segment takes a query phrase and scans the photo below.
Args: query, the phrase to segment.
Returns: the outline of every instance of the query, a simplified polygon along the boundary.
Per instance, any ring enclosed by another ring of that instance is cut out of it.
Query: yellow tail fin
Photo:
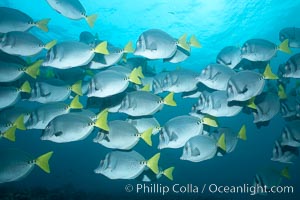
[[[76,95],[73,99],[70,104],[70,108],[73,109],[82,109],[83,107],[83,106],[79,100],[79,95]]]
[[[50,18],[46,18],[48,19],[45,19],[38,21],[35,23],[37,27],[46,32],[48,32],[48,24],[51,19]]]
[[[208,125],[212,127],[218,127],[218,124],[215,118],[211,116],[206,116],[202,118],[201,122],[204,124]]]
[[[278,76],[272,72],[270,65],[268,64],[266,67],[264,72],[263,75],[265,79],[272,79],[273,80],[278,79]]]
[[[107,47],[107,41],[103,41],[105,42],[101,42],[101,43],[97,45],[93,51],[96,53],[98,53],[108,55],[109,53]]]
[[[150,91],[150,84],[146,84],[146,85],[139,90],[143,91]]]
[[[255,103],[255,97],[252,97],[252,98],[248,100],[247,105],[247,107],[251,108],[255,110],[257,109],[257,107]]]
[[[28,81],[24,82],[20,89],[21,92],[30,93],[31,91],[31,87]]]
[[[174,93],[172,92],[170,93],[163,99],[163,103],[166,105],[173,106],[177,106],[176,102],[174,100]]]
[[[137,71],[138,77],[143,78],[144,78],[144,75],[142,71],[142,66],[138,66],[140,67],[137,67]]]
[[[25,73],[26,73],[33,78],[36,79],[39,74],[39,69],[41,65],[43,62],[43,60],[39,60],[35,62],[31,65],[26,68]]]
[[[239,131],[237,138],[238,136],[238,138],[243,140],[247,140],[246,129],[246,125],[243,125]]]
[[[97,115],[97,119],[95,123],[95,126],[106,131],[109,131],[109,127],[107,123],[108,111],[108,109],[105,109]]]
[[[153,128],[150,128],[148,129],[141,134],[141,138],[150,146],[152,146],[152,139],[151,139]]]
[[[286,95],[284,87],[280,84],[278,88],[278,95],[280,99],[287,99],[287,95]]]
[[[129,81],[139,85],[141,84],[141,82],[138,76],[138,72],[137,68],[134,68],[130,74],[129,77]]]
[[[98,16],[97,14],[92,14],[94,15],[86,16],[86,20],[88,24],[91,28],[93,28]]]
[[[47,173],[50,173],[49,160],[51,157],[53,153],[53,151],[52,151],[50,152],[49,152],[45,154],[42,155],[36,159],[36,163],[35,164],[41,168],[41,169]]]
[[[15,137],[16,126],[13,126],[11,127],[3,133],[3,137],[13,142],[15,142],[16,138]]]
[[[13,125],[20,130],[26,130],[26,128],[24,122],[24,114],[23,114],[19,116],[15,121]]]
[[[57,44],[57,40],[53,40],[51,41],[45,45],[45,49],[49,50],[50,49],[56,45]]]
[[[291,49],[289,47],[289,39],[284,40],[279,46],[278,49],[283,52],[290,54],[292,53]]]
[[[169,180],[173,181],[173,172],[175,168],[176,167],[172,167],[165,169],[163,172],[163,173]]]
[[[155,154],[152,158],[150,158],[147,162],[147,166],[156,174],[160,173],[159,172],[158,163],[160,157],[160,153]]]
[[[217,143],[217,146],[221,148],[222,150],[226,151],[226,145],[225,138],[225,134],[223,133],[220,137]]]
[[[123,50],[124,53],[133,53],[134,51],[132,41],[129,41],[126,45]]]
[[[197,39],[195,35],[192,35],[190,39],[190,45],[197,48],[201,48],[202,46]]]
[[[72,91],[78,95],[82,96],[82,80],[78,81],[71,86],[71,91]]]
[[[182,47],[184,49],[189,52],[190,52],[190,47],[187,43],[186,38],[187,40],[187,34],[186,33],[184,34],[179,38],[177,42],[178,42],[178,46]]]
[[[286,177],[284,178],[290,179],[291,177],[289,172],[289,168],[287,167],[285,167],[281,172],[281,176]]]

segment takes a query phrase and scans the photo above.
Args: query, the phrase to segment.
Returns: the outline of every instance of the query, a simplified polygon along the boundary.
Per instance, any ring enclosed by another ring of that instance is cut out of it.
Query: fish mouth
[[[97,167],[94,171],[94,173],[98,174],[103,172],[105,169],[104,170],[104,165],[105,161],[103,160],[101,160],[99,165],[98,168]]]

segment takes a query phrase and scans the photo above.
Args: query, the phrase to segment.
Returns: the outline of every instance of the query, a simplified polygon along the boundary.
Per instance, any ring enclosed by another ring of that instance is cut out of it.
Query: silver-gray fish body
[[[24,152],[16,149],[1,149],[0,152],[0,158],[1,162],[0,169],[0,183],[10,182],[19,180],[25,177],[31,172],[34,167],[34,163],[32,162],[33,158]]]
[[[107,133],[100,132],[98,135],[94,140],[94,142],[98,143],[108,148],[112,149],[129,150],[131,149],[137,144],[140,139],[140,137],[138,137],[139,132],[138,131],[133,125],[125,121],[117,120],[113,120],[115,121],[111,121],[108,123],[109,127],[109,132]]]
[[[5,7],[0,7],[0,31],[1,33],[5,33],[15,31],[22,31],[22,32],[26,31],[32,27],[37,25],[34,24],[34,23],[32,18],[26,14],[16,9]]]
[[[121,93],[122,92],[127,88],[129,84],[129,80],[125,74],[112,70],[106,70],[100,72],[93,76],[93,77],[90,82],[87,96],[90,97],[101,97],[101,98],[110,96]]]
[[[162,59],[169,58],[174,55],[177,49],[177,41],[171,36],[165,32],[161,30],[157,29],[151,29],[142,33],[139,37],[136,44],[136,51],[135,49],[134,55],[141,56],[151,59]]]
[[[60,1],[54,0],[47,0],[47,1],[51,7],[59,13],[71,19],[75,19],[75,20],[83,18],[87,17],[86,16],[86,12],[84,8],[81,3],[77,0],[58,0]]]
[[[0,82],[11,82],[16,80],[20,78],[25,73],[24,70],[25,66],[19,65],[21,64],[14,63],[4,62],[0,60]]]
[[[287,122],[282,132],[281,141],[281,145],[288,146],[296,147],[300,147],[300,120],[292,120],[294,121]]]
[[[216,62],[220,64],[225,65],[232,69],[234,68],[240,63],[241,59],[241,51],[239,47],[233,46],[226,46],[228,47],[224,47],[218,54],[216,60]]]
[[[70,96],[71,92],[70,86],[68,85],[59,85],[61,84],[55,85],[51,84],[47,82],[36,82],[33,86],[30,94],[29,101],[34,101],[42,103],[47,103],[64,101],[65,100]]]
[[[45,48],[45,46],[43,42],[39,39],[33,35],[27,32],[26,32],[12,31],[14,32],[9,32],[4,34],[0,34],[0,49],[5,52],[9,54],[15,55],[26,56],[32,56],[37,54]]]
[[[19,101],[21,97],[20,96],[20,92],[17,88],[13,87],[4,87],[0,86],[0,109],[2,109],[4,108],[12,105]]]
[[[268,61],[272,59],[276,54],[278,49],[276,44],[273,43],[267,40],[261,39],[250,39],[244,43],[241,49],[241,58],[243,58],[247,59],[251,61]]]
[[[163,79],[163,83],[162,87],[163,91],[167,91],[177,93],[192,91],[196,89],[197,89],[197,85],[199,81],[198,82],[197,78],[199,75],[198,73],[188,70],[180,69],[182,70],[175,70],[167,73],[164,80]]]
[[[58,143],[63,143],[76,141],[85,139],[93,130],[93,124],[92,126],[93,121],[88,117],[84,115],[73,113],[70,113],[66,114],[60,115],[51,120],[50,122],[47,126],[43,131],[41,138],[41,140],[47,140]]]
[[[50,122],[52,120],[57,116],[69,113],[69,109],[67,104],[60,102],[56,102],[58,103],[51,103],[45,104],[39,107],[32,112],[31,113],[28,120],[26,124],[26,128],[29,129],[45,129]]]
[[[66,69],[74,67],[82,66],[88,64],[93,58],[95,54],[92,49],[93,48],[84,43],[76,41],[66,41],[57,44],[47,52],[47,55],[45,61],[43,62],[43,66],[48,66],[61,69]]]
[[[182,160],[187,160],[193,162],[199,162],[213,158],[216,154],[217,153],[217,149],[216,140],[206,135],[198,135],[189,139],[184,146],[182,156],[179,158]]]
[[[217,142],[223,133],[225,135],[226,153],[230,153],[231,152],[235,149],[238,142],[238,138],[237,133],[234,132],[231,128],[227,127],[218,127],[212,134],[212,136]]]
[[[197,105],[197,108],[201,107],[203,108],[199,110],[203,113],[209,114],[209,115],[217,117],[230,117],[235,116],[239,113],[240,113],[243,108],[242,106],[236,105],[229,105],[227,99],[227,92],[225,91],[216,91],[209,94],[205,97],[205,101],[203,106],[199,105]]]
[[[250,99],[255,96],[260,95],[263,90],[265,83],[264,77],[260,74],[256,72],[245,70],[246,71],[241,71],[232,76],[229,80],[227,86],[227,91],[228,101],[246,101]]]
[[[159,123],[156,119],[157,118],[151,117],[144,117],[146,118],[129,119],[125,120],[128,122],[134,126],[135,126],[139,133],[142,133],[150,128],[153,128],[152,133],[154,135],[155,135],[159,132],[160,128],[160,124]]]
[[[288,146],[284,146],[280,144],[280,141],[275,141],[275,144],[273,150],[273,154],[271,159],[272,161],[276,161],[278,162],[290,164],[299,157],[299,148],[297,147]]]
[[[300,53],[297,53],[289,58],[285,65],[283,69],[283,77],[290,78],[300,78]]]
[[[179,148],[184,146],[185,144],[191,137],[202,134],[203,129],[203,125],[200,120],[199,118],[187,115],[182,115],[184,116],[178,116],[169,120],[163,127],[159,136],[159,143],[158,147],[159,149],[168,148]]]
[[[220,64],[209,64],[207,67],[202,70],[198,78],[197,77],[198,81],[199,81],[208,87],[212,89],[219,90],[226,90],[227,85],[228,81],[232,76],[236,74],[232,69],[224,65]]]
[[[280,100],[277,94],[276,94],[272,92],[267,92],[261,94],[255,98],[255,102],[256,108],[254,112],[253,111],[254,119],[254,123],[262,122],[271,120],[279,111],[280,109]]]
[[[177,49],[173,56],[169,58],[163,59],[164,62],[177,63],[185,61],[188,57],[189,59],[190,53],[190,52],[178,46],[177,45]]]
[[[132,151],[113,151],[107,154],[105,158],[105,159],[100,161],[100,165],[93,171],[98,174],[102,174],[110,179],[133,179],[140,175],[144,170],[146,167],[146,165],[142,163],[145,161],[145,158],[134,150],[130,150]]]
[[[127,93],[123,100],[122,99],[121,105],[118,111],[124,113],[125,113],[131,116],[143,116],[152,115],[154,114],[163,108],[163,100],[158,96],[149,92],[143,91],[133,91],[135,92],[131,92]]]
[[[282,42],[287,39],[289,40],[289,47],[294,48],[300,48],[300,28],[292,27],[288,27],[281,30],[280,30],[279,34],[279,38],[281,42]]]

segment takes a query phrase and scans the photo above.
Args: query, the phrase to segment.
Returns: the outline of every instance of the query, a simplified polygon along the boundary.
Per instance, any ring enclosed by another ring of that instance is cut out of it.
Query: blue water
[[[198,72],[208,64],[213,63],[218,52],[224,47],[229,45],[240,46],[247,40],[253,38],[264,38],[279,45],[278,33],[283,27],[300,27],[300,1],[294,0],[237,1],[231,0],[212,0],[208,1],[200,0],[189,0],[181,1],[159,0],[145,1],[129,0],[125,1],[115,0],[103,1],[81,0],[88,14],[98,13],[99,17],[93,29],[89,28],[85,20],[73,21],[57,13],[43,0],[32,0],[28,1],[12,0],[1,0],[0,5],[18,9],[28,14],[34,19],[51,18],[49,25],[49,32],[45,33],[33,28],[31,32],[46,42],[56,38],[59,42],[67,40],[78,40],[81,31],[89,31],[99,35],[100,40],[106,40],[118,47],[122,47],[130,40],[135,43],[139,35],[145,30],[155,28],[163,30],[176,38],[185,33],[196,35],[203,47],[199,49],[193,49],[190,58],[184,62],[179,64],[164,63],[160,61],[150,61],[148,65],[155,66],[158,71],[165,69],[172,70],[179,66],[183,68],[191,69]],[[35,156],[53,150],[54,154],[50,161],[51,173],[47,174],[36,167],[31,174],[21,181],[0,185],[0,189],[7,190],[13,188],[22,192],[26,188],[44,188],[44,193],[71,193],[79,199],[91,197],[101,199],[136,199],[140,198],[161,199],[161,194],[148,194],[126,193],[124,187],[128,184],[135,185],[140,182],[133,180],[111,180],[102,175],[94,174],[93,170],[110,150],[92,142],[96,133],[91,134],[88,138],[82,141],[60,144],[39,140],[41,131],[17,132],[17,141],[13,143],[4,140],[0,141],[2,147],[17,147]],[[278,115],[272,119],[268,127],[257,129],[253,122],[253,116],[242,113],[235,117],[219,119],[220,124],[233,128],[237,132],[243,123],[247,125],[248,141],[240,141],[235,151],[223,157],[218,157],[199,163],[178,160],[182,152],[178,149],[167,149],[161,151],[161,165],[165,167],[175,166],[173,183],[163,177],[156,183],[172,187],[176,183],[183,185],[192,184],[198,186],[201,191],[203,184],[232,185],[240,185],[247,184],[252,185],[254,177],[258,170],[266,166],[273,166],[281,169],[287,165],[271,162],[272,151],[275,140],[279,137],[285,121]],[[173,199],[199,199],[203,197],[207,199],[300,199],[299,169],[300,159],[290,166],[291,180],[283,180],[282,185],[290,185],[294,187],[294,194],[280,194],[264,196],[252,196],[248,194],[226,194],[205,192],[201,194],[186,193],[182,194],[170,193],[162,197]],[[187,114],[196,100],[181,100],[180,95],[176,93],[177,107],[166,107],[155,115],[161,125],[175,116]],[[141,141],[134,149],[139,152],[147,159],[157,152],[158,137],[154,137],[154,143],[152,149]],[[284,62],[290,57],[280,52],[271,62],[272,68],[276,70],[279,64]],[[109,118],[114,119],[125,116],[114,115]],[[294,48],[293,53],[298,52]]]

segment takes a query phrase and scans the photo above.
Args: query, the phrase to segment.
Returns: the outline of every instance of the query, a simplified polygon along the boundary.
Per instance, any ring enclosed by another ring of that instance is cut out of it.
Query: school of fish
[[[85,30],[80,35],[78,41],[44,41],[30,32],[31,28],[47,32],[50,19],[32,19],[28,14],[14,8],[0,7],[0,137],[14,142],[16,138],[16,130],[24,130],[37,129],[41,131],[41,140],[47,140],[57,143],[75,142],[87,138],[95,129],[97,133],[92,141],[112,150],[93,171],[97,174],[101,174],[110,179],[135,179],[143,181],[154,181],[164,176],[173,181],[173,166],[164,169],[159,164],[160,150],[165,148],[180,149],[182,156],[178,159],[193,162],[202,162],[218,156],[223,156],[235,150],[239,139],[247,140],[246,126],[241,124],[239,129],[218,125],[218,117],[233,117],[244,111],[253,115],[253,121],[258,127],[267,126],[270,120],[277,115],[281,115],[285,120],[285,126],[279,139],[275,142],[271,160],[288,164],[293,162],[299,156],[300,138],[300,84],[296,81],[300,76],[300,54],[292,54],[291,48],[300,48],[300,28],[290,27],[283,27],[279,34],[278,44],[259,38],[250,38],[241,47],[233,46],[224,47],[216,57],[215,63],[211,63],[197,71],[181,68],[176,70],[156,72],[147,65],[148,60],[162,60],[163,62],[178,63],[185,61],[192,55],[192,48],[201,48],[201,44],[194,34],[189,37],[184,32],[178,39],[159,29],[144,30],[136,40],[136,48],[130,40],[124,47],[116,47],[109,41],[102,40]],[[16,181],[27,176],[35,165],[50,174],[49,160],[53,154],[52,150],[36,158],[18,148],[8,149],[0,148],[0,183]],[[98,14],[88,15],[79,0],[47,0],[50,7],[71,20],[86,20],[90,28],[94,26]],[[181,93],[181,99],[194,98],[196,103],[191,108],[191,112],[168,120],[165,124],[160,124],[154,115],[166,106],[171,106],[176,113],[176,102],[173,97],[176,93]],[[284,177],[289,178],[288,168],[281,171],[267,170],[257,173],[254,179],[254,185],[272,186]],[[146,158],[133,148],[141,140],[151,147],[153,137],[159,137],[159,143],[156,154]],[[276,55],[282,53],[291,54],[289,59],[278,67],[277,74],[270,62]],[[128,116],[127,120],[108,120],[109,115],[122,112]],[[33,110],[22,106],[23,102],[39,103]],[[286,91],[289,85],[293,85],[290,90]],[[37,59],[31,62],[32,55]]]

